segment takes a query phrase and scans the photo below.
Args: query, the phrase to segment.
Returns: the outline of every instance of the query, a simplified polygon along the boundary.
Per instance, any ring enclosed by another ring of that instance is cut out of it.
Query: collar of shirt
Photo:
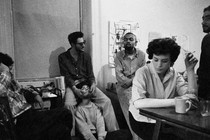
[[[76,61],[75,60],[70,52],[71,48],[70,48],[66,51],[67,55],[66,56],[73,61],[70,61],[75,64],[78,62]],[[81,52],[83,53],[79,53],[78,58],[79,61],[80,59],[80,57],[85,53]]]
[[[121,54],[121,55],[123,59],[130,58],[127,56],[129,55],[125,53],[125,50],[123,50]],[[134,56],[137,58],[139,54],[139,53],[135,47],[134,50],[135,48],[135,52]]]
[[[67,51],[67,56],[69,56],[69,58],[74,59],[70,51],[72,48],[69,48]]]
[[[168,71],[167,71],[165,76],[163,80],[163,83],[167,81],[172,75],[173,77],[173,74],[174,70],[171,66]],[[160,78],[159,77],[156,71],[152,62],[148,64],[147,63],[148,67],[150,67],[151,72],[156,78]]]

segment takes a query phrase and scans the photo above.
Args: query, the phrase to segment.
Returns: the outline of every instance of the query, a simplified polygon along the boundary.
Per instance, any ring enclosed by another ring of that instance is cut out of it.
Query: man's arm
[[[125,76],[123,72],[123,67],[118,57],[116,57],[114,61],[115,63],[115,68],[116,78],[118,82],[123,86],[121,87],[127,88],[131,86],[132,84],[133,79],[134,75],[134,74],[129,76]]]
[[[89,81],[91,85],[90,86],[90,93],[93,94],[96,88],[95,75],[94,77],[92,62],[91,58],[88,54],[87,57],[88,57],[87,60],[88,60],[87,63],[87,69],[88,75],[87,73],[88,77],[88,81]]]
[[[60,74],[65,77],[65,82],[66,86],[71,88],[74,84],[74,80],[72,79],[70,74],[67,68],[66,64],[64,60],[64,59],[66,59],[61,56],[59,56],[58,59],[60,71]]]
[[[90,81],[92,85],[94,82],[95,84],[95,76],[94,75],[92,62],[91,58],[88,54],[87,56],[87,60],[88,58],[87,65],[87,69],[88,75],[87,73],[88,77],[88,81]]]
[[[40,95],[34,88],[35,87],[28,86],[30,87],[21,88],[19,91],[25,98],[26,99],[28,103],[33,104],[34,102],[38,102],[38,103],[43,110],[44,106],[44,103],[41,96]]]
[[[9,80],[10,79],[7,75],[7,74],[2,72],[0,75],[0,97],[2,93],[3,95],[3,93],[7,92],[8,89],[7,88]]]

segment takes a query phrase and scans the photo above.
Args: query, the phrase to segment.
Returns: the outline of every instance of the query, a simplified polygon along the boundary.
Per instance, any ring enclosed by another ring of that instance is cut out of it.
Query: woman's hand
[[[189,70],[194,70],[194,68],[198,61],[196,57],[193,57],[195,56],[191,53],[187,53],[186,55],[185,62],[187,72]]]
[[[185,61],[186,68],[188,80],[187,84],[188,82],[188,94],[193,94],[197,95],[197,91],[198,89],[196,75],[194,71],[194,68],[198,61],[193,55],[192,53],[188,53],[186,56]]]

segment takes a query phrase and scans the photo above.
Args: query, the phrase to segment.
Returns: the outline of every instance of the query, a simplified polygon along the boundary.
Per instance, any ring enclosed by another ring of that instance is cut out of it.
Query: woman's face
[[[89,90],[90,90],[88,86],[87,85],[83,85],[83,88],[82,86],[81,91],[83,98],[88,98],[89,94]]]
[[[170,54],[158,55],[153,54],[152,62],[157,73],[157,74],[164,75],[168,69],[169,69],[171,65]]]
[[[0,63],[0,72],[6,71],[9,72],[9,68],[5,65],[2,63]]]

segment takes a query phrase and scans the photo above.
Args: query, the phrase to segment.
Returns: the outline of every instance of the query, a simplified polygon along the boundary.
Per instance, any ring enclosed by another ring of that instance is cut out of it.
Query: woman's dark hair
[[[205,8],[204,8],[203,12],[210,11],[210,6],[209,6]]]
[[[68,40],[70,44],[72,43],[76,44],[77,43],[77,39],[80,38],[81,38],[85,35],[81,32],[79,31],[75,32],[74,32],[68,35]]]
[[[12,58],[7,54],[5,54],[1,52],[0,53],[0,63],[2,63],[8,67],[14,64],[14,62]]]
[[[87,85],[89,87],[92,85],[90,83],[86,81],[83,81],[79,83],[75,86],[79,89],[80,89],[85,85]]]
[[[168,54],[170,55],[170,59],[172,64],[171,66],[173,66],[174,63],[177,59],[180,53],[180,48],[181,48],[173,39],[169,38],[158,38],[160,39],[155,39],[150,42],[147,49],[148,58],[151,59],[153,58],[153,54],[158,55],[163,55]]]

